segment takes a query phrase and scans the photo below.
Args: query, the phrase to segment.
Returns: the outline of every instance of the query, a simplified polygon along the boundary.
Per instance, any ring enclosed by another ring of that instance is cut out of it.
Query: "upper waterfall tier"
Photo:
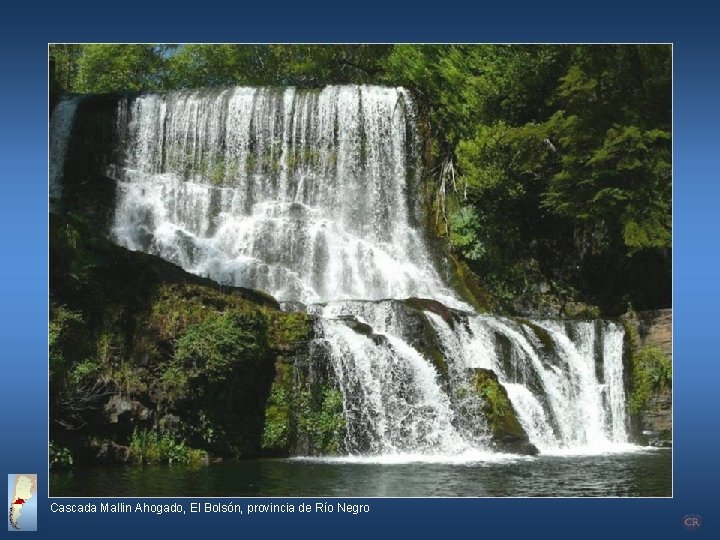
[[[244,87],[151,94],[120,102],[117,117],[121,159],[110,167],[110,173],[121,181],[113,228],[114,239],[128,248],[157,254],[193,272],[226,283],[266,290],[281,300],[318,301],[356,298],[373,299],[418,296],[435,298],[457,306],[456,296],[441,282],[416,223],[417,191],[411,184],[418,174],[413,102],[404,89],[369,86],[332,86],[317,90],[306,90]]]

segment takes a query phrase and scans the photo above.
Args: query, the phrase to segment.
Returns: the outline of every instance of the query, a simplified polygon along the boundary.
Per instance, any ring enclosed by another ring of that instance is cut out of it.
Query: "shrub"
[[[130,444],[131,458],[138,463],[196,464],[207,461],[207,452],[187,447],[184,441],[179,441],[167,433],[162,434],[154,431],[136,429],[133,432]]]
[[[51,441],[49,445],[49,464],[51,469],[55,469],[71,467],[73,464],[73,457],[70,449],[61,446]]]
[[[266,351],[266,321],[260,312],[245,312],[238,310],[231,310],[220,315],[213,313],[198,324],[189,327],[184,335],[178,340],[175,355],[176,366],[181,366],[188,370],[188,375],[192,376],[202,372],[209,382],[221,382],[226,378],[233,364],[256,360],[262,357]]]
[[[82,316],[77,312],[70,310],[63,306],[58,306],[51,309],[51,313],[49,327],[49,357],[50,377],[51,381],[55,381],[65,373],[71,363],[77,359],[73,358],[67,358],[68,354],[72,355],[77,345],[75,342],[79,333],[82,331],[83,321]]]
[[[646,405],[648,400],[655,391],[671,387],[672,383],[672,366],[670,358],[657,347],[653,346],[645,346],[631,356],[631,361],[633,380],[633,387],[629,401],[629,411],[637,415]]]
[[[343,405],[343,396],[340,390],[335,388],[324,388],[320,397],[319,403],[314,403],[313,397],[309,391],[305,390],[301,391],[298,398],[298,410],[297,425],[299,433],[306,433],[316,449],[326,454],[332,454],[341,451],[346,431],[346,422]]]

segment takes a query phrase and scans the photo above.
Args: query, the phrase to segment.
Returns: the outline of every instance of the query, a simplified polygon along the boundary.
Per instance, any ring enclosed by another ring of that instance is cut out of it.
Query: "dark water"
[[[376,496],[380,497],[445,496],[671,496],[672,459],[670,450],[654,450],[638,453],[566,457],[541,456],[532,459],[501,463],[445,464],[416,463],[398,464],[348,463],[272,459],[222,463],[193,468],[177,466],[113,467],[94,468],[51,473],[50,488],[51,496]]]

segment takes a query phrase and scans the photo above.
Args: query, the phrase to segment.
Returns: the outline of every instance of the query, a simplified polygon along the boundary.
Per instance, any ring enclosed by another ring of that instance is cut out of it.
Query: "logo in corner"
[[[703,520],[701,516],[693,514],[683,516],[682,523],[684,528],[688,530],[695,530],[701,528],[703,524]]]
[[[23,531],[37,531],[37,474],[15,473],[17,474],[8,474],[8,494],[7,498],[8,508],[8,531],[14,532]]]

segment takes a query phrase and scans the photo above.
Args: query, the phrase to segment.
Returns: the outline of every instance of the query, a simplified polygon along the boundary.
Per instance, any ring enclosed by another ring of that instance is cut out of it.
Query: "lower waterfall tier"
[[[449,309],[436,301],[411,299],[378,301],[341,301],[309,306],[308,312],[316,317],[315,336],[303,375],[276,379],[276,389],[283,394],[313,393],[311,381],[322,380],[320,393],[331,391],[342,397],[343,427],[332,446],[337,453],[384,455],[459,455],[475,451],[498,451],[524,454],[562,452],[601,452],[628,444],[622,362],[623,327],[604,321],[571,322],[516,320]],[[304,445],[291,451],[297,454],[324,454],[327,448]]]

